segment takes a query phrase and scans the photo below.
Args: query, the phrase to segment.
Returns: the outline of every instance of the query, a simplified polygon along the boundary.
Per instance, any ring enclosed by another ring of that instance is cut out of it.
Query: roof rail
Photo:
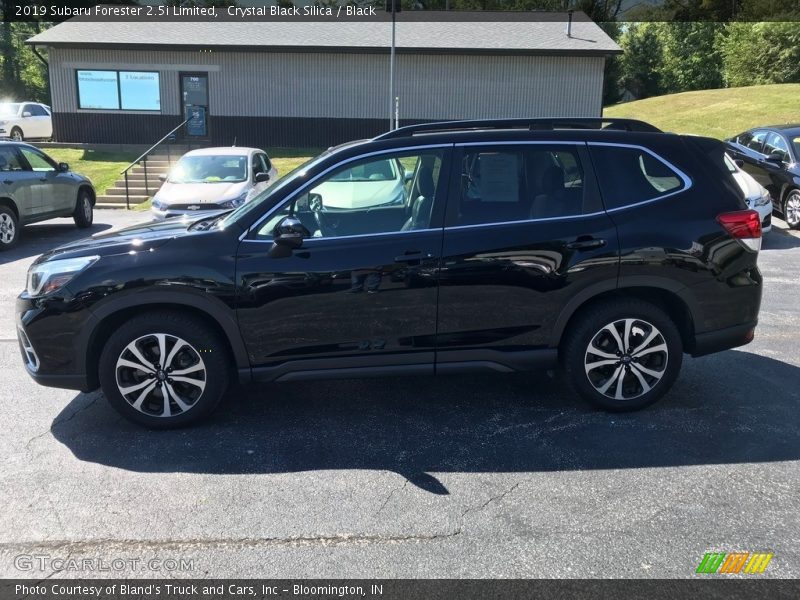
[[[607,129],[643,132],[661,132],[661,130],[650,124],[643,121],[632,119],[598,117],[600,118],[554,118],[465,120],[432,122],[402,127],[377,136],[373,140],[383,140],[407,137],[417,134],[445,132],[503,129],[551,130],[556,129]]]

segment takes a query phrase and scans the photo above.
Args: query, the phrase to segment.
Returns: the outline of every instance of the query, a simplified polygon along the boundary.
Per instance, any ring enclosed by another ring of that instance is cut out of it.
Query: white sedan
[[[18,103],[0,103],[0,137],[10,138],[18,142],[35,139],[50,139],[53,133],[51,111],[47,105],[31,102],[20,102]]]
[[[739,167],[726,153],[725,158],[726,165],[744,194],[745,199],[749,208],[758,212],[762,225],[762,233],[768,233],[771,229],[772,201],[768,190],[759,184],[753,177]]]
[[[406,201],[405,183],[411,179],[413,172],[406,170],[398,160],[390,159],[370,162],[345,169],[312,190],[312,194],[318,194],[321,198],[323,209],[334,210],[362,209],[380,206],[403,205]]]

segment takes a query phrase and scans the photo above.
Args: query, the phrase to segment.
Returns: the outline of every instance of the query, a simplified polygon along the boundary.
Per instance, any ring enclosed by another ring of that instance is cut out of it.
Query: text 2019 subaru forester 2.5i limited
[[[149,427],[176,427],[209,415],[221,401],[230,381],[287,381],[333,377],[428,375],[480,371],[507,372],[561,366],[578,395],[609,411],[639,409],[659,399],[674,383],[685,353],[698,356],[746,344],[753,339],[763,286],[757,262],[761,239],[759,216],[747,206],[724,161],[725,146],[717,140],[663,133],[645,123],[627,120],[574,119],[442,122],[402,128],[377,137],[332,148],[286,176],[254,200],[225,215],[187,223],[183,221],[143,225],[60,246],[35,260],[17,305],[19,339],[26,370],[42,385],[89,391],[100,387],[112,405],[128,419]],[[328,205],[326,182],[345,180],[355,196],[389,160],[398,162],[407,171],[402,199],[376,197],[351,209]]]

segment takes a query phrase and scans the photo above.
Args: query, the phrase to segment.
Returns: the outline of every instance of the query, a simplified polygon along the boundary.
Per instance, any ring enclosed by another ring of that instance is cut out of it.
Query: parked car
[[[322,210],[353,209],[367,208],[376,206],[401,205],[406,202],[406,183],[413,175],[413,171],[407,171],[399,160],[389,159],[356,166],[345,170],[316,187],[312,192],[318,194]]]
[[[223,147],[194,150],[183,155],[171,170],[152,200],[152,212],[157,220],[184,215],[196,218],[236,208],[266,189],[277,177],[277,171],[264,151],[254,148]]]
[[[0,250],[5,250],[15,245],[19,240],[22,226],[57,217],[72,217],[79,228],[86,228],[92,225],[96,194],[91,182],[87,177],[71,171],[67,163],[58,163],[42,151],[28,144],[5,141],[0,141]]]
[[[758,212],[761,222],[763,235],[771,231],[771,218],[773,210],[772,200],[768,190],[762,186],[751,176],[741,168],[741,161],[735,161],[726,155],[725,160],[727,166],[743,193],[748,207]]]
[[[289,174],[253,200],[228,213],[188,223],[175,219],[102,234],[63,246],[39,257],[29,269],[27,287],[17,302],[18,335],[26,371],[40,384],[89,391],[100,387],[111,404],[128,419],[151,428],[175,427],[206,417],[218,406],[231,380],[286,382],[334,377],[443,375],[467,372],[509,372],[561,366],[575,392],[597,406],[614,411],[640,409],[664,395],[678,376],[684,353],[699,356],[746,344],[753,339],[763,287],[757,263],[762,231],[758,214],[748,208],[725,160],[725,144],[713,139],[666,134],[641,121],[578,119],[445,122],[413,126],[330,149]],[[326,211],[315,191],[352,168],[390,160],[411,166],[402,203]]]
[[[25,140],[42,139],[50,139],[52,135],[52,120],[50,106],[33,102],[16,102],[14,103],[0,103],[0,137],[8,137],[18,142]]]
[[[734,159],[742,161],[742,169],[752,176],[755,180],[769,191],[775,209],[780,212],[788,225],[794,229],[800,228],[800,154],[800,125],[782,125],[751,129],[727,140],[729,152]]]

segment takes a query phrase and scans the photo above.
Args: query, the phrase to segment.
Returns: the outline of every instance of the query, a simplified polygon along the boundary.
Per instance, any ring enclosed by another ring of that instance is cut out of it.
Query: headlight
[[[61,288],[79,273],[98,260],[100,256],[90,256],[77,258],[49,261],[31,266],[27,274],[26,290],[30,296],[39,296],[53,292]]]
[[[157,210],[162,210],[165,208],[165,204],[161,201],[157,199],[153,199],[151,206]]]
[[[755,206],[763,206],[768,204],[771,203],[771,197],[768,192],[765,192],[759,199],[755,200],[754,205]]]
[[[242,205],[247,199],[248,193],[245,193],[240,196],[236,198],[218,203],[218,206],[225,208],[236,208]]]

